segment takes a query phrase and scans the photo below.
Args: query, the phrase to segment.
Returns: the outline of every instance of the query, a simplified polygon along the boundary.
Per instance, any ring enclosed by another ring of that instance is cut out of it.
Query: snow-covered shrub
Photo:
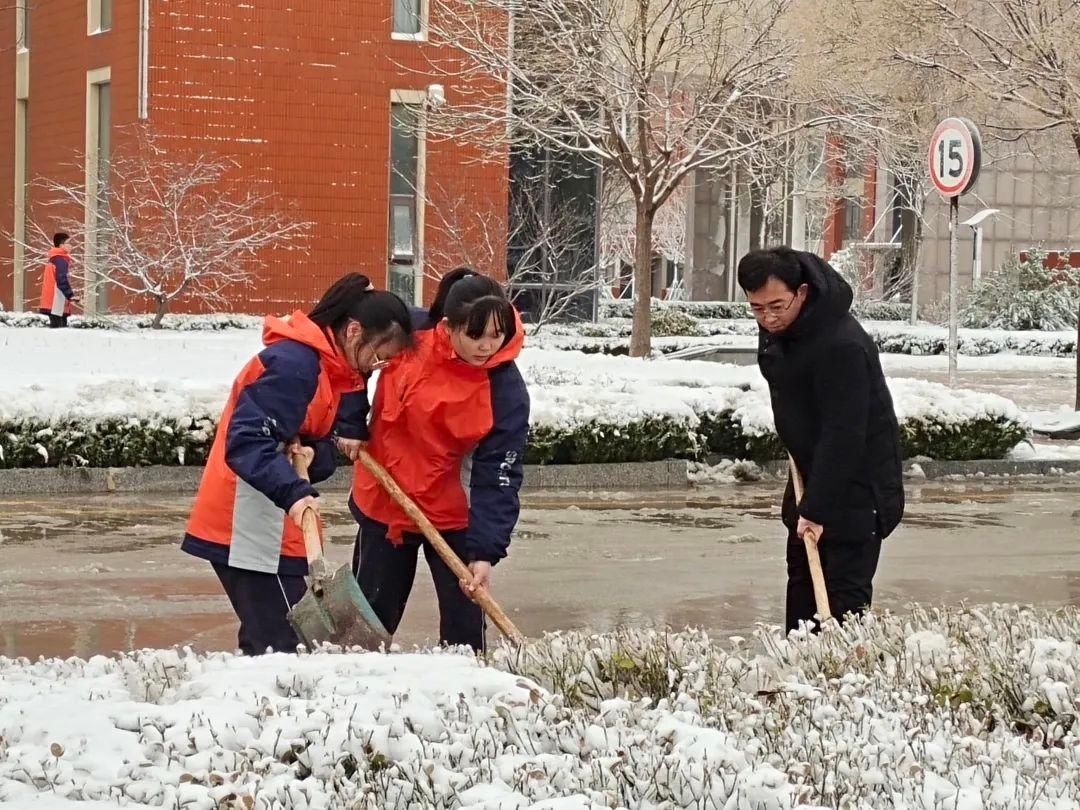
[[[655,416],[618,424],[591,421],[569,428],[563,427],[535,426],[530,430],[525,459],[528,464],[574,464],[647,462],[671,459],[693,459],[703,455],[705,444],[694,426],[686,421],[668,416]]]
[[[1021,423],[1002,417],[993,419],[983,418],[972,419],[956,424],[919,418],[905,420],[901,425],[901,442],[905,458],[924,456],[941,460],[965,461],[1004,458],[1006,454],[1027,437],[1028,431]]]
[[[746,301],[672,301],[653,299],[651,305],[654,312],[664,309],[676,309],[699,319],[749,319],[753,316]],[[910,305],[896,302],[874,301],[858,301],[853,306],[853,312],[858,318],[866,320],[895,321],[906,321],[910,314]],[[600,316],[606,318],[632,318],[632,301],[622,300],[601,301],[600,308]]]
[[[701,630],[631,629],[550,633],[519,648],[499,647],[486,667],[468,653],[366,654],[329,652],[253,657],[160,650],[127,657],[31,661],[0,659],[0,803],[14,807],[125,806],[202,809],[316,808],[600,808],[605,807],[776,810],[835,808],[866,810],[1063,810],[1080,807],[1080,643],[1080,612],[1004,606],[964,609],[916,608],[902,615],[876,614],[821,635],[782,638],[775,628],[761,626],[751,638],[714,638]]]
[[[1045,254],[1033,250],[1025,261],[1014,258],[981,279],[968,294],[961,313],[961,324],[968,327],[1051,331],[1075,328],[1080,307],[1080,273],[1067,266],[1050,268],[1044,267]]]
[[[252,329],[261,328],[264,319],[260,316],[240,314],[217,313],[205,315],[166,315],[160,329],[171,331],[217,331],[229,329]],[[121,314],[92,318],[76,315],[69,318],[69,327],[75,329],[128,330],[151,329],[153,315],[127,315]],[[46,328],[49,322],[47,317],[35,312],[0,312],[0,327],[25,328]]]
[[[554,425],[542,423],[531,427],[525,458],[527,464],[570,464],[644,462],[672,459],[696,460],[708,456],[765,461],[783,458],[783,450],[773,430],[745,422],[746,415],[734,409],[716,411],[703,404],[692,421],[670,414],[606,420],[595,418]],[[51,424],[35,421],[0,422],[0,468],[82,467],[197,466],[206,462],[216,427],[215,418],[200,417],[183,420],[120,418],[81,422],[72,420]],[[960,417],[934,413],[903,419],[901,423],[904,457],[925,456],[943,460],[1001,459],[1027,435],[1026,429],[1015,417],[976,415]]]
[[[683,311],[671,308],[654,311],[652,315],[652,337],[675,337],[698,336],[702,334],[697,321],[694,317]]]
[[[206,461],[216,428],[216,420],[203,416],[179,420],[160,418],[112,418],[85,421],[71,420],[49,423],[34,420],[0,421],[0,468],[61,467],[116,467],[202,465]]]

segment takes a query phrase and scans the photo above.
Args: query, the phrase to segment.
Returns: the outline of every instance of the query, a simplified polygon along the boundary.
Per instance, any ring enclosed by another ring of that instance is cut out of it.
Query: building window
[[[103,191],[107,188],[109,177],[109,164],[111,145],[111,130],[110,126],[111,114],[111,83],[107,82],[95,85],[97,98],[96,102],[97,112],[96,131],[97,148],[96,161],[97,179],[99,190]]]
[[[405,38],[421,38],[424,34],[424,20],[426,0],[393,0],[393,34],[398,37]]]
[[[845,242],[858,241],[863,241],[863,209],[862,200],[855,198],[849,198],[844,200],[844,229],[843,238]]]
[[[86,141],[85,177],[87,200],[85,215],[86,236],[84,244],[85,276],[86,285],[84,309],[91,315],[107,310],[107,286],[103,283],[106,277],[104,261],[109,246],[102,244],[102,221],[107,214],[103,207],[107,205],[107,191],[110,181],[111,127],[111,68],[88,70],[87,80]]]
[[[420,166],[419,112],[417,107],[402,103],[391,103],[389,202],[389,254],[390,264],[388,288],[407,301],[414,301],[417,293],[415,280],[419,263],[420,245],[418,219],[418,209]]]
[[[111,30],[112,24],[112,0],[88,0],[87,13],[87,20],[88,34],[93,35]]]
[[[17,7],[18,12],[17,31],[17,46],[21,49],[28,49],[30,45],[30,10],[29,6],[32,0],[19,0]]]

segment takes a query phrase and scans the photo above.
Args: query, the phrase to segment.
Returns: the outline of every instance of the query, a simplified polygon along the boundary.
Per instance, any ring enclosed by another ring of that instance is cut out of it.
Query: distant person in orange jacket
[[[523,478],[524,452],[529,428],[530,396],[516,362],[524,343],[521,319],[496,280],[461,268],[444,278],[426,323],[416,334],[416,350],[397,357],[380,375],[372,407],[369,450],[414,501],[469,568],[472,578],[460,582],[399,506],[363,466],[356,464],[350,506],[359,526],[353,561],[359,585],[386,629],[392,634],[398,629],[412,587],[421,545],[432,575],[440,609],[440,642],[450,646],[467,645],[480,652],[485,648],[484,613],[471,597],[490,586],[492,567],[505,557],[520,513],[519,492]]]
[[[70,284],[71,257],[65,245],[70,235],[61,232],[54,235],[53,242],[54,246],[49,252],[43,271],[42,292],[40,302],[40,313],[49,316],[49,328],[60,328],[67,327],[73,304],[79,302]]]
[[[336,469],[335,442],[357,444],[367,438],[366,378],[411,344],[411,313],[402,300],[390,292],[373,290],[365,276],[353,272],[336,282],[309,313],[298,311],[283,319],[267,317],[263,333],[264,349],[239,372],[225,406],[186,529],[182,551],[211,562],[239,619],[239,648],[244,654],[257,655],[267,651],[294,652],[299,641],[287,619],[288,610],[305,594],[308,563],[300,521],[307,508],[318,510],[314,484],[329,478]],[[309,483],[297,475],[290,460],[298,452],[310,459]]]

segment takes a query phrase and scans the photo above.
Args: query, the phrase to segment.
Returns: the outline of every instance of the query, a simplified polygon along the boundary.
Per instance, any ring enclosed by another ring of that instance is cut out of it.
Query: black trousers
[[[49,319],[49,328],[67,328],[69,316],[65,314],[63,315],[55,315],[47,310],[41,310],[42,314],[47,315]]]
[[[847,614],[861,615],[872,605],[873,581],[878,565],[882,543],[876,531],[869,528],[855,532],[831,532],[827,528],[818,546],[832,615],[841,623]],[[802,621],[815,623],[816,605],[804,541],[798,537],[793,529],[789,529],[787,552],[788,583],[787,588],[786,623],[788,632],[797,628]]]
[[[449,646],[470,646],[474,651],[482,652],[486,649],[485,618],[482,609],[461,591],[458,579],[430,544],[420,535],[406,534],[402,545],[393,545],[387,538],[387,526],[365,518],[360,526],[354,548],[353,567],[360,588],[388,632],[393,635],[401,622],[415,578],[419,551],[422,545],[434,583],[440,611],[440,643]],[[465,532],[444,531],[443,536],[453,551],[464,560]]]
[[[245,570],[215,563],[213,566],[240,622],[237,645],[244,655],[260,655],[268,652],[295,652],[299,640],[287,619],[288,610],[300,600],[307,588],[304,576],[270,574]]]

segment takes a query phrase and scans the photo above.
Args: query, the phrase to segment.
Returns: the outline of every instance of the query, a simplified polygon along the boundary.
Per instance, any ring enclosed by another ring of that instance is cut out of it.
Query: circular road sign
[[[977,128],[968,118],[950,117],[939,123],[932,137],[928,156],[931,181],[940,194],[947,199],[957,197],[969,191],[978,179],[982,156],[981,136]]]

